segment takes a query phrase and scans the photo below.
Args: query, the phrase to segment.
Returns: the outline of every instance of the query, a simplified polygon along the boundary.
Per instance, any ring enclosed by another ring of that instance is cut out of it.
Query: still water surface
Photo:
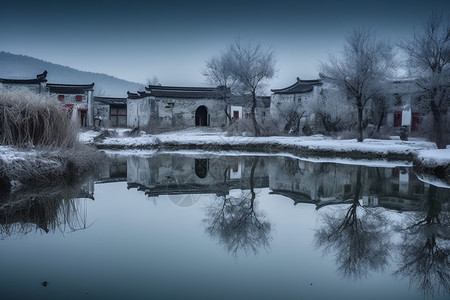
[[[259,157],[239,155],[216,155],[197,153],[157,153],[148,155],[111,156],[94,178],[70,187],[46,188],[23,190],[4,198],[0,207],[1,299],[448,299],[450,292],[450,190],[420,182],[409,167],[373,167],[311,162],[285,157]]]

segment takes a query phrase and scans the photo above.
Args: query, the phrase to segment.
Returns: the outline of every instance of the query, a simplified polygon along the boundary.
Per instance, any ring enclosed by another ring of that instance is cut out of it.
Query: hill
[[[49,83],[84,84],[95,83],[94,90],[94,94],[100,96],[123,97],[127,97],[127,91],[134,92],[143,89],[143,84],[128,81],[104,74],[82,71],[65,66],[60,65],[24,55],[18,55],[7,52],[0,52],[0,78],[32,78],[46,70],[48,71],[47,79]]]

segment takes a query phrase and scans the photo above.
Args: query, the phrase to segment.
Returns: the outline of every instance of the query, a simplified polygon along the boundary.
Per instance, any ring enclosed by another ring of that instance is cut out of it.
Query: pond
[[[1,299],[448,299],[450,292],[450,190],[419,181],[409,166],[369,166],[314,162],[285,156],[253,156],[235,153],[167,152],[146,153],[137,152],[129,155],[110,154],[96,176],[70,186],[21,189],[3,197],[0,206]]]

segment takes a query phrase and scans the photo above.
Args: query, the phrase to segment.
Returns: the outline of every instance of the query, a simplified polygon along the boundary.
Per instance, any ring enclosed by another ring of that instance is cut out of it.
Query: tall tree
[[[441,149],[446,148],[446,141],[443,135],[447,129],[445,119],[450,103],[450,24],[449,17],[444,18],[443,14],[433,13],[423,25],[418,30],[414,30],[413,38],[404,42],[400,46],[408,55],[410,65],[419,76],[418,80],[418,84],[423,91],[420,103],[427,113],[431,111],[433,118],[433,129],[434,137],[437,147]]]
[[[358,142],[363,142],[363,112],[368,101],[372,100],[381,89],[381,83],[387,79],[394,64],[394,54],[392,46],[389,43],[379,40],[376,35],[369,30],[359,29],[351,32],[347,37],[342,56],[340,57],[330,56],[328,63],[322,63],[320,69],[325,80],[329,81],[335,85],[347,95],[347,99],[353,101],[353,105],[357,108],[358,116]]]
[[[266,49],[259,44],[250,44],[242,45],[239,39],[229,46],[225,55],[226,59],[226,64],[233,78],[235,79],[241,90],[245,94],[251,94],[252,103],[250,112],[255,132],[255,136],[260,136],[260,130],[256,118],[257,94],[267,81],[275,76],[275,72],[276,60],[274,50],[270,47]]]
[[[204,77],[205,76],[208,83],[219,87],[220,94],[219,96],[225,103],[225,113],[228,120],[231,124],[232,118],[228,111],[229,101],[236,82],[235,78],[232,75],[229,67],[227,63],[228,59],[227,58],[228,53],[223,53],[218,56],[214,56],[206,61],[206,68],[203,72]]]

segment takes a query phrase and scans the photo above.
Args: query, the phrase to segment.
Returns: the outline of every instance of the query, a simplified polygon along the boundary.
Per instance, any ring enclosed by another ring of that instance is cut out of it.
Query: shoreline
[[[136,137],[121,137],[119,132],[119,137],[108,137],[101,141],[94,142],[89,136],[93,136],[92,132],[85,132],[84,142],[93,146],[100,150],[137,150],[172,151],[196,150],[209,152],[234,151],[245,153],[289,154],[299,158],[313,158],[318,160],[330,158],[335,159],[399,162],[403,161],[411,164],[417,173],[435,177],[450,186],[450,148],[437,150],[434,143],[421,139],[413,138],[408,141],[402,141],[394,136],[389,140],[366,139],[360,143],[355,140],[338,140],[319,135],[308,137],[273,136],[269,137],[228,136],[219,130],[190,128],[183,131],[179,131],[153,135],[146,134]]]
[[[336,163],[357,163],[361,160],[365,164],[377,163],[385,161],[396,164],[410,165],[418,175],[430,176],[450,187],[450,147],[438,151],[434,144],[420,139],[412,139],[408,141],[401,141],[394,138],[390,140],[379,140],[367,139],[360,143],[355,140],[338,140],[319,135],[308,137],[275,136],[271,137],[264,137],[228,136],[219,130],[191,128],[187,130],[154,135],[144,134],[133,137],[126,137],[123,133],[127,129],[120,129],[116,137],[111,136],[94,142],[94,138],[101,132],[91,130],[79,133],[80,142],[100,150],[108,150],[112,151],[125,150],[141,151],[145,150],[158,151],[197,151],[218,153],[223,152],[236,152],[240,155],[264,153],[270,155],[291,155],[299,159],[311,159],[318,162],[331,160]],[[52,171],[61,175],[61,168],[54,168],[55,162],[48,154],[43,157],[35,150],[24,151],[12,147],[0,146],[0,167],[10,167],[14,164],[23,164],[24,160],[43,168],[43,159],[49,163],[47,170],[49,178],[55,175]],[[0,186],[5,188],[6,178],[1,178]],[[61,165],[61,159],[57,162]]]

